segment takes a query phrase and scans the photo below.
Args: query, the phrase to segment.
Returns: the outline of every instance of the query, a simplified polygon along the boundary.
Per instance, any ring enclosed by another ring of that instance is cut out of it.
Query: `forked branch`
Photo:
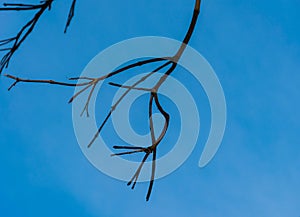
[[[4,3],[3,6],[5,7],[0,7],[0,12],[9,11],[35,11],[33,18],[28,21],[19,31],[15,36],[6,39],[0,40],[0,52],[7,52],[3,56],[0,62],[0,75],[5,68],[7,68],[12,57],[22,44],[33,31],[37,23],[46,10],[50,10],[54,0],[44,0],[37,4],[28,4]],[[69,26],[74,15],[74,12],[76,1],[77,0],[73,0],[69,13],[67,21],[64,32],[66,33],[67,29]]]
[[[8,67],[10,60],[14,54],[20,46],[30,34],[33,30],[37,23],[40,18],[46,10],[47,9],[51,10],[51,5],[53,1],[54,0],[45,0],[47,1],[42,1],[40,2],[42,3],[33,5],[34,4],[15,4],[5,3],[2,5],[5,7],[1,8],[0,7],[0,11],[25,11],[32,10],[36,11],[36,12],[32,19],[27,22],[20,30],[17,34],[16,36],[7,39],[1,40],[0,41],[0,47],[5,47],[0,50],[3,51],[8,51],[3,57],[1,60],[0,65],[0,74],[2,73],[3,69]]]
[[[113,105],[95,134],[87,146],[90,148],[98,137],[107,122],[122,100],[127,96],[130,91],[144,91],[149,93],[149,105],[148,110],[149,126],[151,137],[151,144],[145,147],[127,146],[112,146],[115,150],[124,150],[111,156],[119,156],[140,153],[145,153],[139,166],[129,182],[128,185],[132,185],[132,190],[135,187],[142,169],[149,156],[152,155],[152,168],[146,200],[149,200],[153,187],[155,176],[157,150],[158,146],[166,135],[169,126],[170,116],[164,109],[159,100],[159,89],[171,73],[176,69],[178,60],[180,59],[190,40],[194,31],[200,11],[201,0],[195,0],[195,4],[192,19],[190,25],[181,45],[175,55],[171,57],[151,58],[128,65],[99,77],[98,78],[84,77],[71,78],[68,82],[58,82],[51,80],[40,80],[24,79],[9,75],[5,75],[9,78],[14,80],[14,83],[9,87],[9,91],[19,83],[43,83],[67,86],[79,86],[83,88],[76,93],[75,93],[69,101],[69,103],[73,102],[78,96],[87,91],[89,91],[87,101],[83,107],[82,116],[85,112],[88,117],[89,113],[89,104],[95,89],[99,82],[117,75],[121,73],[137,67],[143,66],[148,64],[161,62],[161,65],[131,85],[126,86],[112,82],[108,84],[118,88],[123,88],[125,91]],[[155,135],[155,125],[153,121],[153,108],[155,105],[164,118],[164,126],[159,135]],[[138,86],[154,74],[163,70],[165,70],[156,84],[151,88],[146,88]],[[74,14],[74,11],[76,0],[73,0],[65,30],[66,30],[69,25]],[[0,46],[8,44],[16,39],[13,38],[0,41]],[[11,7],[21,7],[26,8],[31,6],[17,5],[11,5]],[[77,84],[72,82],[77,81]],[[6,61],[5,64],[7,66]]]

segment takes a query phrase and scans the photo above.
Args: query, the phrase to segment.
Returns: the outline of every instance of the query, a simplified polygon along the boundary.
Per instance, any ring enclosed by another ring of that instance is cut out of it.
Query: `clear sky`
[[[277,0],[271,1],[247,0],[203,0],[201,14],[190,45],[201,53],[214,68],[222,84],[226,96],[228,111],[227,127],[224,139],[220,149],[211,163],[206,167],[201,169],[197,166],[209,125],[209,110],[207,102],[203,102],[203,135],[191,156],[180,168],[170,175],[155,182],[150,202],[144,202],[148,183],[138,184],[133,192],[124,182],[115,180],[101,173],[91,165],[83,155],[77,143],[72,127],[71,106],[66,103],[73,92],[72,88],[36,85],[21,84],[10,92],[6,91],[11,82],[2,75],[0,79],[0,143],[1,147],[0,158],[0,215],[13,217],[62,216],[120,217],[125,216],[185,216],[218,217],[228,216],[295,217],[300,215],[299,203],[300,199],[300,145],[299,133],[300,125],[299,81],[300,55],[300,0]],[[29,38],[25,42],[12,59],[9,68],[4,72],[26,77],[64,80],[68,77],[79,75],[88,62],[99,52],[109,46],[122,40],[138,36],[163,36],[181,40],[190,21],[195,0],[177,0],[79,1],[76,8],[76,14],[68,33],[64,36],[63,31],[70,1],[54,1],[52,10],[44,15]],[[0,38],[13,36],[32,14],[10,13],[0,12]],[[202,93],[198,100],[206,100]]]

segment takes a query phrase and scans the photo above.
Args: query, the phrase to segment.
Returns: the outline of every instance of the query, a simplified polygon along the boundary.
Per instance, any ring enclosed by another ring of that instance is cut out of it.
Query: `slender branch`
[[[153,154],[152,164],[152,168],[151,177],[148,190],[146,197],[146,201],[148,201],[150,197],[154,183],[155,178],[156,158],[157,147],[162,140],[166,134],[169,124],[169,118],[170,118],[169,114],[165,111],[160,103],[158,98],[157,91],[167,78],[175,69],[177,67],[177,63],[186,48],[186,47],[189,42],[194,31],[198,16],[200,12],[200,8],[201,0],[196,0],[193,16],[190,26],[186,35],[178,51],[173,58],[173,63],[171,68],[164,74],[153,88],[153,92],[151,92],[149,103],[149,109],[150,129],[152,144],[149,148]],[[153,98],[155,101],[155,103],[158,109],[165,118],[165,123],[164,127],[161,132],[160,136],[156,140],[154,133],[154,126],[152,117],[153,109]],[[148,152],[144,157],[139,167],[134,175],[128,184],[129,185],[134,181],[132,188],[134,188],[142,167],[149,155]],[[124,86],[118,86],[121,87],[126,88],[130,90],[135,88],[134,84],[132,87]],[[114,85],[117,86],[119,85]]]
[[[78,96],[89,89],[89,94],[81,115],[85,112],[89,117],[89,105],[91,98],[98,83],[103,80],[107,79],[134,68],[156,62],[165,62],[154,70],[143,77],[132,85],[123,85],[112,82],[109,82],[109,85],[125,89],[125,91],[116,102],[112,105],[110,110],[87,147],[90,148],[97,138],[114,111],[116,110],[118,106],[128,94],[131,90],[137,90],[149,92],[150,95],[148,112],[150,125],[149,123],[151,138],[151,145],[147,147],[119,146],[113,146],[114,149],[121,150],[128,150],[123,152],[112,154],[112,156],[119,156],[145,152],[145,154],[140,164],[135,173],[127,185],[132,185],[132,189],[134,189],[143,166],[147,159],[152,153],[152,167],[148,190],[146,197],[147,202],[149,199],[153,188],[155,177],[157,148],[165,136],[169,127],[170,117],[159,101],[158,93],[161,86],[176,68],[177,67],[177,63],[183,54],[194,32],[200,11],[201,0],[195,0],[193,16],[186,34],[178,50],[175,55],[171,57],[153,58],[130,64],[97,78],[83,77],[70,78],[69,81],[77,81],[77,84],[64,82],[58,82],[51,80],[38,80],[24,79],[9,75],[5,76],[15,81],[9,88],[9,91],[20,82],[31,83],[43,83],[66,86],[82,86],[83,88],[73,95],[69,102],[73,102]],[[0,65],[0,74],[4,66],[7,67],[11,57],[21,44],[31,32],[39,18],[49,5],[49,10],[53,0],[47,0],[38,5],[14,4],[6,4],[8,10],[32,10],[39,9],[34,18],[23,27],[17,36],[8,39],[0,40],[0,46],[4,46],[14,42],[13,46],[10,48],[1,48],[0,51],[9,51],[2,59]],[[155,132],[155,125],[153,121],[153,106],[155,105],[159,111],[163,116],[165,120],[164,126],[157,138]],[[151,88],[136,87],[157,72],[160,71],[169,66],[172,65],[162,75],[157,83]],[[70,9],[65,29],[65,33],[69,26],[74,15],[76,0],[73,0]],[[45,6],[47,2],[48,6],[46,8]]]
[[[192,36],[198,19],[198,17],[200,13],[201,0],[196,0],[195,3],[194,10],[191,22],[188,30],[185,36],[185,37],[182,42],[181,46],[175,56],[177,60],[176,62],[178,62],[178,61],[182,55]]]
[[[113,146],[114,149],[134,149],[132,150],[139,149],[143,149],[144,147],[129,146]]]
[[[95,142],[103,128],[108,120],[112,114],[113,110],[111,110],[107,115],[106,117],[99,128],[98,129],[96,133],[90,142],[87,147],[90,148],[94,142]]]
[[[146,199],[146,201],[150,201],[149,200],[152,190],[154,183],[155,178],[156,162],[156,148],[154,148],[153,152],[152,167],[151,178],[147,194]]]
[[[68,103],[71,103],[81,94],[91,87],[92,84],[88,84],[90,85],[87,85],[75,94],[71,97]]]
[[[139,149],[139,150],[132,151],[119,153],[111,154],[111,156],[118,156],[127,155],[135,153],[144,152],[144,150],[143,149]]]
[[[157,68],[153,71],[144,76],[139,80],[133,84],[131,88],[126,90],[115,103],[116,104],[113,104],[108,114],[104,120],[101,125],[98,129],[96,133],[88,145],[88,148],[90,148],[98,137],[103,128],[105,124],[108,120],[111,115],[115,110],[117,107],[128,94],[132,89],[133,88],[137,87],[136,86],[144,81],[152,75],[170,64],[171,63],[169,60],[168,62]]]
[[[54,0],[45,0],[40,2],[40,4],[32,4],[10,3],[4,3],[2,8],[0,8],[0,11],[32,11],[37,10],[37,11],[31,20],[28,21],[20,30],[15,37],[7,38],[9,39],[0,40],[0,47],[11,43],[13,44],[8,48],[0,48],[0,52],[7,51],[2,58],[0,62],[0,75],[5,68],[7,68],[12,57],[22,44],[32,32],[37,23],[46,10],[47,9],[51,10],[51,6]],[[73,0],[70,8],[67,21],[65,26],[64,33],[66,33],[69,26],[74,16],[75,7],[76,3],[76,0]]]
[[[35,10],[39,9],[38,10],[32,19],[27,22],[21,29],[17,34],[15,37],[13,37],[6,39],[0,41],[0,46],[3,46],[9,43],[13,43],[11,47],[9,49],[5,49],[5,51],[9,50],[8,51],[3,57],[1,60],[0,65],[0,74],[2,73],[3,69],[8,67],[10,60],[14,54],[25,40],[30,34],[33,30],[38,21],[42,15],[46,10],[47,9],[51,10],[51,5],[54,0],[44,0],[46,1],[41,1],[41,4],[34,5],[28,4],[10,4],[6,3],[4,4],[5,8],[0,8],[0,11],[14,11]]]
[[[6,74],[4,76],[9,78],[13,80],[15,80],[13,84],[7,89],[10,90],[19,83],[21,82],[26,83],[43,83],[55,85],[65,86],[69,86],[73,87],[78,86],[83,86],[89,83],[74,84],[70,83],[60,82],[52,80],[36,80],[20,78],[12,75]]]
[[[121,88],[127,89],[138,90],[150,92],[153,90],[149,88],[145,88],[135,87],[123,85],[111,82],[109,82],[109,85]]]
[[[70,8],[67,20],[64,31],[64,33],[66,33],[68,28],[69,27],[72,20],[74,16],[76,1],[77,0],[73,0]]]
[[[145,162],[150,154],[150,153],[147,152],[142,160],[142,161],[136,172],[132,178],[127,184],[129,187],[132,183],[133,182],[132,188],[133,190],[135,186],[139,176],[142,168]]]
[[[30,79],[26,79],[6,74],[5,76],[15,81],[14,82],[8,89],[9,91],[19,83],[21,82],[26,83],[42,83],[73,87],[76,86],[83,86],[83,88],[75,94],[73,95],[69,101],[69,103],[71,103],[80,95],[91,87],[92,87],[85,105],[81,114],[82,116],[85,111],[88,117],[89,115],[89,105],[90,101],[95,89],[96,85],[101,81],[105,79],[116,75],[134,68],[137,67],[142,66],[146,64],[163,61],[164,60],[171,59],[169,58],[151,58],[146,60],[145,60],[125,66],[110,73],[108,73],[103,76],[97,77],[99,78],[83,77],[76,77],[68,79],[71,81],[87,80],[88,82],[77,83],[77,84],[72,83],[60,82],[52,80]],[[145,76],[133,87],[127,91],[126,92],[116,104],[116,105],[111,108],[116,107],[128,93],[137,85],[145,80],[153,74],[171,63],[169,60],[168,62],[163,65],[155,70],[151,73]],[[100,135],[97,132],[96,135]],[[104,125],[100,128],[102,129]],[[91,146],[92,144],[88,145]]]
[[[20,4],[16,3],[18,4],[12,3],[5,3],[3,4],[4,8],[0,8],[0,11],[19,11],[32,10],[41,9],[43,7],[44,3],[42,4]]]
[[[90,92],[87,100],[83,110],[81,114],[82,117],[83,115],[83,114],[85,111],[88,118],[89,116],[89,103],[94,92],[95,88],[97,84],[94,84]]]

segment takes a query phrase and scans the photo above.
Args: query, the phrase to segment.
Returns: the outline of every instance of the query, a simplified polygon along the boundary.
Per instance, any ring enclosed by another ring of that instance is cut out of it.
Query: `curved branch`
[[[2,73],[3,69],[8,67],[10,60],[14,54],[30,34],[33,30],[38,21],[42,15],[46,10],[47,9],[51,10],[51,6],[54,0],[44,0],[46,1],[41,1],[41,4],[34,5],[28,4],[10,4],[6,3],[4,4],[5,8],[0,8],[0,11],[15,11],[34,10],[39,9],[36,13],[33,18],[26,23],[17,34],[15,37],[13,37],[6,39],[0,41],[0,46],[8,45],[9,43],[13,43],[11,47],[2,49],[2,51],[8,51],[3,57],[1,60],[0,65],[0,74]]]
[[[51,10],[51,6],[54,0],[45,0],[40,2],[40,4],[28,4],[4,3],[2,8],[0,8],[0,11],[31,11],[38,10],[32,19],[27,22],[19,31],[16,36],[6,39],[0,41],[0,47],[3,46],[8,45],[12,42],[11,46],[2,48],[1,47],[0,52],[7,51],[7,52],[2,58],[0,62],[0,75],[5,68],[7,68],[12,57],[22,44],[32,32],[37,23],[46,10],[47,9]],[[73,0],[70,8],[67,21],[65,26],[64,33],[66,33],[69,26],[74,16],[75,7],[76,3],[76,0]]]
[[[122,100],[126,97],[129,92],[133,90],[145,91],[150,93],[149,106],[149,113],[151,140],[152,144],[147,147],[119,146],[113,146],[114,149],[122,149],[127,151],[111,155],[114,156],[118,156],[139,153],[145,153],[140,165],[130,181],[129,180],[128,185],[132,185],[132,190],[135,186],[142,168],[148,157],[152,154],[152,168],[148,191],[146,197],[147,202],[150,197],[154,183],[155,177],[157,148],[165,136],[168,129],[170,118],[169,114],[165,111],[159,100],[158,95],[159,89],[169,76],[177,67],[177,63],[183,54],[194,32],[200,11],[201,0],[195,0],[195,4],[192,19],[186,34],[176,54],[172,57],[153,58],[133,63],[97,78],[81,77],[68,79],[72,81],[88,80],[78,84],[59,82],[51,80],[36,80],[24,79],[9,75],[5,75],[9,78],[14,80],[14,83],[10,86],[9,90],[11,89],[20,82],[33,83],[43,83],[67,86],[80,86],[84,87],[72,97],[69,102],[71,102],[81,94],[91,88],[85,105],[82,114],[86,112],[87,116],[89,115],[88,110],[90,100],[97,84],[101,81],[137,67],[152,63],[167,61],[157,68],[143,77],[132,85],[130,86],[126,86],[110,82],[109,84],[116,87],[127,89],[116,102],[112,106],[106,117],[98,129],[96,133],[88,145],[89,149],[97,138],[114,111]],[[30,33],[39,18],[43,12],[42,9],[45,10],[43,6],[32,21],[27,23],[16,37],[3,40],[0,40],[0,46],[3,46],[15,41],[15,42],[9,53],[3,57],[0,66],[0,74],[3,67],[8,65],[8,63],[12,55]],[[156,138],[152,116],[153,116],[153,102],[164,117],[165,123],[160,135]],[[136,87],[155,73],[165,68],[170,65],[172,66],[160,77],[158,82],[151,88]],[[76,0],[73,0],[68,17],[65,29],[66,31],[74,15],[74,11]],[[25,9],[30,8],[30,5],[23,5],[8,5],[15,9],[20,7]],[[48,3],[50,7],[53,0],[47,0],[42,5]],[[29,29],[21,39],[19,39],[23,33],[28,27]],[[3,48],[2,51],[7,50],[7,48]]]

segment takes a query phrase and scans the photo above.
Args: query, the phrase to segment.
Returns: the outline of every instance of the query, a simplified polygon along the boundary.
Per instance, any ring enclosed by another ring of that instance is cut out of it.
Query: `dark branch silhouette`
[[[74,16],[76,1],[77,0],[73,0],[69,11],[68,17],[65,28],[64,33],[66,33],[68,28],[69,27],[72,20]]]
[[[71,103],[81,94],[87,91],[89,91],[88,97],[82,111],[82,116],[85,112],[88,117],[89,115],[89,104],[95,89],[99,82],[134,68],[153,63],[160,63],[162,64],[151,72],[147,74],[130,86],[123,86],[123,85],[111,82],[108,84],[115,87],[122,88],[126,90],[112,106],[107,115],[99,127],[96,133],[87,146],[91,147],[101,132],[107,122],[120,103],[127,95],[132,90],[149,92],[148,116],[150,123],[149,127],[151,136],[151,143],[147,147],[125,146],[112,146],[116,150],[124,150],[111,156],[119,156],[140,153],[145,153],[140,164],[135,173],[127,184],[132,186],[133,190],[135,186],[145,162],[146,162],[150,155],[152,155],[152,168],[146,200],[148,201],[150,197],[154,183],[156,166],[156,158],[158,146],[166,135],[169,126],[170,116],[164,109],[159,100],[159,89],[171,73],[176,69],[178,60],[180,59],[186,48],[191,38],[195,28],[200,10],[201,0],[195,0],[195,4],[192,19],[186,34],[181,45],[175,55],[170,57],[151,58],[131,64],[116,70],[98,78],[82,77],[70,78],[69,82],[59,82],[51,80],[42,80],[24,79],[10,75],[4,75],[14,81],[13,84],[9,87],[9,91],[19,83],[42,83],[66,86],[79,86],[83,88],[73,95],[69,101]],[[159,135],[155,135],[154,125],[152,116],[154,105],[163,116],[165,121],[164,126]],[[154,74],[165,69],[165,71],[155,85],[151,88],[144,88],[138,86]],[[37,18],[34,19],[34,24],[30,31],[27,35],[31,32],[36,22],[45,9],[51,6],[52,1],[49,0],[41,3]],[[66,31],[73,17],[76,0],[73,0],[65,30]],[[26,5],[7,5],[16,10],[16,8],[26,10],[38,6]],[[5,45],[16,39],[12,38],[0,41],[0,46]],[[16,40],[19,44],[17,46],[12,52],[12,54],[5,59],[4,65],[7,66],[9,60],[14,51],[18,48],[20,41]],[[72,83],[76,81],[77,83]]]
[[[26,4],[4,3],[3,6],[5,6],[0,8],[0,12],[7,11],[35,11],[33,18],[28,21],[19,31],[15,36],[7,39],[0,40],[0,52],[6,52],[2,58],[0,62],[0,74],[2,73],[3,69],[8,67],[10,61],[15,52],[18,50],[21,45],[33,31],[37,23],[46,10],[51,10],[51,7],[54,0],[44,0],[37,4]],[[66,33],[67,29],[69,26],[74,15],[74,11],[76,2],[76,0],[73,0],[69,13],[67,21],[64,32]]]

